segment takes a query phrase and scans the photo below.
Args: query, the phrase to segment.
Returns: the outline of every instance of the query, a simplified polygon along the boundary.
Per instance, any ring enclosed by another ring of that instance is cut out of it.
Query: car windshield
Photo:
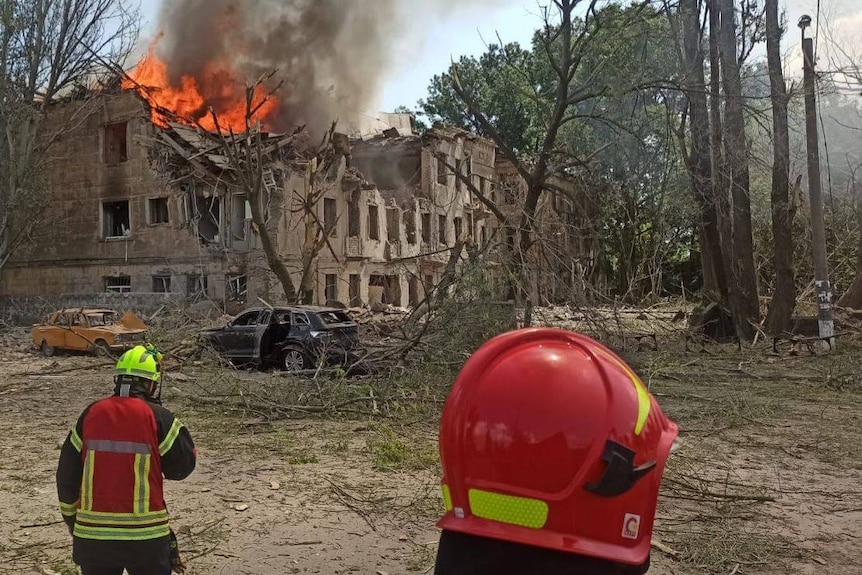
[[[323,323],[326,325],[331,325],[345,323],[350,323],[353,321],[347,313],[340,311],[326,311],[324,312],[319,312],[318,315]]]
[[[105,326],[117,324],[119,320],[117,312],[100,312],[98,313],[87,314],[87,318],[90,326]]]

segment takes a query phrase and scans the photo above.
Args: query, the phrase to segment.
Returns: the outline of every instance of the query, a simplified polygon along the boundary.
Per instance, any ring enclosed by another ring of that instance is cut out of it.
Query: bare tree
[[[788,121],[788,97],[782,69],[780,53],[781,27],[779,23],[778,0],[766,0],[767,57],[771,92],[773,132],[773,160],[771,189],[772,223],[774,242],[774,259],[776,282],[766,322],[768,331],[774,334],[790,331],[796,296],[795,276],[793,268],[794,240],[792,231],[793,207],[790,197],[789,171],[790,167],[790,151]]]
[[[683,84],[688,102],[688,120],[690,127],[690,144],[687,149],[683,141],[682,151],[691,182],[692,191],[701,211],[700,233],[701,253],[701,265],[704,281],[704,291],[711,300],[727,301],[728,289],[721,238],[718,206],[716,194],[717,188],[712,181],[713,169],[710,154],[709,112],[704,67],[703,33],[700,23],[700,2],[696,0],[680,0],[679,11],[683,42],[682,58],[683,62]],[[685,116],[680,130],[680,136],[684,138]]]
[[[451,72],[453,88],[484,133],[488,134],[525,183],[526,192],[520,206],[520,213],[516,224],[506,220],[500,223],[509,226],[513,234],[506,233],[506,242],[510,249],[511,274],[517,285],[515,293],[525,302],[524,325],[530,325],[532,302],[526,289],[530,251],[535,242],[537,209],[544,193],[555,189],[552,178],[564,176],[571,162],[563,158],[560,152],[558,138],[562,128],[584,116],[577,110],[578,104],[599,97],[609,89],[600,81],[602,65],[587,66],[585,62],[593,44],[606,23],[601,14],[599,0],[553,0],[543,11],[544,26],[536,35],[537,48],[545,54],[553,71],[553,83],[543,88],[548,94],[536,94],[537,105],[543,117],[544,134],[533,156],[527,157],[512,146],[494,126],[487,111],[481,109],[470,87],[460,81],[457,65],[453,64]],[[629,17],[635,18],[638,12],[634,11]],[[538,100],[549,95],[545,103]]]
[[[42,179],[51,146],[62,136],[96,109],[87,105],[106,84],[115,67],[122,64],[136,42],[139,30],[139,16],[129,0],[0,0],[0,148],[0,271],[42,218],[47,201],[45,186]],[[52,105],[63,98],[84,101],[70,114],[48,120]]]

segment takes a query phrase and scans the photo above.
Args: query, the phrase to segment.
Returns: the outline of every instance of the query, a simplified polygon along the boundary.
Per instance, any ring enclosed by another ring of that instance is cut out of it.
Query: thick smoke
[[[157,54],[167,65],[171,83],[180,86],[182,76],[196,77],[209,105],[217,109],[221,80],[207,73],[215,62],[235,71],[237,82],[250,82],[276,68],[284,85],[278,94],[279,108],[270,128],[281,131],[305,123],[315,132],[326,129],[331,121],[349,122],[374,102],[390,61],[391,47],[399,34],[408,33],[406,22],[415,22],[426,9],[432,9],[439,15],[448,11],[455,2],[394,0],[166,0],[160,15],[162,38],[157,47]]]

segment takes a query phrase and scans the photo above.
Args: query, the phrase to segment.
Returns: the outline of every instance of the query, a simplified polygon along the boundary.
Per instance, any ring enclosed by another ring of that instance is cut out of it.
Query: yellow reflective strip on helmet
[[[85,458],[81,490],[81,504],[80,508],[83,510],[88,510],[92,509],[92,486],[94,471],[94,456],[95,452],[88,450]]]
[[[160,456],[163,456],[170,450],[179,434],[183,424],[177,419],[174,420],[170,429],[164,440],[159,444],[159,452]]]
[[[60,506],[61,514],[65,516],[75,516],[77,512],[78,501],[71,503],[67,503],[60,501]]]
[[[452,510],[453,506],[451,498],[451,493],[448,485],[444,484],[441,487],[444,504],[445,509],[447,512]]]
[[[73,531],[74,536],[85,539],[126,541],[147,540],[168,536],[170,532],[170,526],[166,523],[162,525],[150,527],[92,527],[76,524]]]
[[[635,388],[638,400],[638,415],[634,431],[635,435],[640,435],[648,417],[651,409],[651,403],[649,393],[638,376],[630,367],[614,356],[602,350],[597,350],[603,358],[607,359],[613,363],[623,371],[631,381]]]
[[[70,432],[70,442],[76,450],[80,453],[83,443],[75,428],[73,427]]]
[[[468,493],[470,509],[473,515],[494,521],[536,529],[542,528],[546,523],[548,515],[548,504],[540,500],[501,494],[471,488]]]
[[[88,512],[82,511],[77,514],[76,520],[81,523],[96,524],[84,526],[92,529],[101,526],[122,525],[129,526],[143,526],[152,527],[156,524],[167,522],[169,517],[166,510],[162,510],[157,512],[150,512],[142,514],[134,513],[114,513]]]

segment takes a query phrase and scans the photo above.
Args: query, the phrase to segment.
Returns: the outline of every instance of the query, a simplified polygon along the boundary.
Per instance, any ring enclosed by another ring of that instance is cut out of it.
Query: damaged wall
[[[98,112],[90,115],[54,146],[46,177],[52,200],[42,223],[33,233],[31,243],[24,246],[4,268],[0,281],[0,295],[58,295],[66,293],[135,292],[187,293],[192,284],[207,283],[208,296],[220,298],[225,296],[225,282],[232,266],[237,272],[242,266],[223,255],[214,258],[190,232],[192,211],[182,194],[171,193],[153,174],[143,140],[152,137],[155,129],[145,104],[133,93],[103,94]],[[82,104],[73,102],[52,108],[47,121],[61,124]]]

